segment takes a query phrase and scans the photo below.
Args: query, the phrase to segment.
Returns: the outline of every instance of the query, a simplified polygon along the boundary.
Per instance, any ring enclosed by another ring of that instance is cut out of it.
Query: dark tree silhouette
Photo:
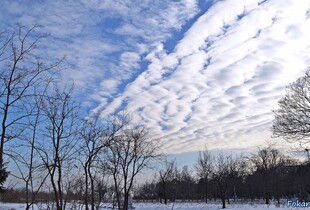
[[[203,189],[205,202],[207,203],[209,191],[210,191],[209,188],[210,188],[209,183],[212,176],[214,165],[214,159],[211,155],[209,151],[206,148],[203,152],[199,152],[199,156],[197,160],[197,162],[195,166],[197,173],[198,176],[202,184],[202,186],[201,186]]]
[[[240,168],[239,160],[238,158],[234,158],[231,156],[225,156],[221,154],[220,154],[216,157],[215,162],[215,167],[212,179],[216,186],[217,191],[218,195],[222,202],[222,209],[226,208],[226,199],[229,203],[228,192],[229,194],[229,189],[232,188],[233,181],[239,176]]]
[[[285,158],[283,154],[281,152],[270,145],[268,147],[264,148],[258,150],[257,154],[252,156],[250,159],[254,167],[259,179],[261,180],[262,189],[264,196],[266,205],[267,204],[269,204],[271,196],[276,187],[271,185],[277,180],[275,179],[280,179],[280,177],[275,177],[276,172],[279,170],[280,166],[284,164]]]
[[[303,144],[309,142],[310,132],[310,73],[308,70],[305,75],[299,78],[294,82],[288,85],[286,89],[286,94],[283,98],[279,100],[278,104],[280,108],[274,111],[275,119],[274,119],[272,128],[273,130],[273,135],[276,137],[282,137],[286,140],[290,142],[294,142],[298,141]]]
[[[175,161],[171,161],[165,160],[165,168],[161,169],[159,172],[158,182],[157,191],[160,201],[164,200],[164,204],[168,204],[168,200],[169,198],[171,199],[174,197],[175,191],[173,182],[177,179],[177,175],[178,171],[176,166],[176,162]]]

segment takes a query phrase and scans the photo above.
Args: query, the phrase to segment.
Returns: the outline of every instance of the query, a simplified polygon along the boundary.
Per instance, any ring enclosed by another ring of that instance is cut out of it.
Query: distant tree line
[[[156,177],[153,181],[142,184],[135,194],[135,198],[142,201],[160,202],[165,204],[177,201],[188,201],[211,202],[220,201],[224,209],[228,203],[242,200],[249,201],[254,201],[258,199],[264,199],[266,204],[270,204],[270,200],[275,200],[279,205],[282,199],[298,199],[304,201],[309,201],[310,189],[310,162],[306,161],[302,162],[285,155],[275,148],[270,145],[260,149],[254,154],[249,157],[234,157],[231,155],[226,156],[222,154],[217,155],[213,155],[207,150],[200,153],[196,164],[193,170],[189,170],[188,165],[182,168],[178,168],[175,161],[165,161],[164,168],[158,171]]]
[[[135,186],[128,191],[128,200],[132,194],[131,199],[142,202],[158,202],[163,204],[168,204],[178,202],[190,202],[221,203],[222,208],[226,208],[230,203],[247,202],[256,202],[263,199],[265,204],[269,204],[273,201],[280,205],[282,200],[297,199],[301,201],[309,201],[310,189],[310,163],[308,160],[302,161],[297,160],[280,152],[279,150],[269,144],[268,146],[258,149],[255,154],[247,157],[235,157],[231,155],[226,156],[222,154],[213,154],[207,150],[200,152],[196,164],[191,167],[188,166],[178,167],[175,160],[165,160],[162,165],[162,168],[157,170],[152,180],[144,183],[135,183]],[[74,172],[68,176],[64,176],[67,180],[62,192],[63,202],[82,206],[88,205],[90,209],[95,209],[99,208],[101,202],[115,203],[115,206],[118,206],[117,202],[124,202],[124,191],[117,187],[124,187],[124,180],[119,184],[113,181],[116,175],[120,180],[124,178],[122,173],[113,174],[113,169],[107,169],[108,165],[101,165],[99,159],[97,163],[91,167],[93,171],[87,176],[87,170],[83,173],[80,167],[74,176],[75,169],[71,168]],[[27,188],[8,188],[2,196],[3,201],[10,202],[26,202],[27,196],[35,196],[33,202],[37,204],[41,202],[49,204],[51,206],[55,205],[55,197],[53,188],[47,184],[39,192],[33,191],[27,192]],[[117,195],[115,189],[119,190]],[[120,204],[122,210],[123,203]]]

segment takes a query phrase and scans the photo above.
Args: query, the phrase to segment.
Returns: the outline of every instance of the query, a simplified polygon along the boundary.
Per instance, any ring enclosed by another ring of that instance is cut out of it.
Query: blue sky
[[[124,108],[135,113],[135,121],[147,125],[153,138],[161,138],[164,153],[188,153],[202,150],[206,145],[209,149],[238,150],[254,149],[269,140],[271,135],[270,127],[273,119],[272,110],[277,108],[277,102],[285,92],[285,86],[300,76],[310,67],[310,0],[287,0],[283,1],[273,0],[228,0],[224,1],[198,0],[123,1],[113,0],[72,0],[64,1],[26,0],[1,0],[0,21],[1,30],[10,30],[18,22],[27,26],[40,23],[50,35],[40,48],[42,57],[47,59],[66,56],[66,70],[63,74],[63,81],[75,81],[76,95],[85,109],[103,109],[103,116]],[[283,140],[277,140],[280,145],[288,145]]]

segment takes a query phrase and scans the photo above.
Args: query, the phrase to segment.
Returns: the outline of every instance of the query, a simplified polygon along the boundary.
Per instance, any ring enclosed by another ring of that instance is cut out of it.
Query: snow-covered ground
[[[153,203],[136,203],[134,204],[135,210],[190,210],[217,210],[221,209],[221,205],[219,204],[215,204],[193,203],[176,203],[173,207],[173,204],[163,205],[165,204]],[[270,210],[282,210],[280,209],[290,210],[297,209],[295,208],[289,207],[288,208],[286,204],[280,206],[280,207],[274,205],[254,204],[229,204],[231,205],[227,205],[227,209],[251,210],[269,209]],[[26,205],[22,204],[0,203],[0,210],[24,210]],[[111,208],[102,208],[102,210],[106,210]],[[38,207],[33,209],[38,210]]]

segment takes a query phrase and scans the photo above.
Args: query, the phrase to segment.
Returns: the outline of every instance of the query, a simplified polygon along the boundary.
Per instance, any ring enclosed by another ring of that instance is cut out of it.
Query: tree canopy
[[[307,71],[305,75],[299,78],[294,82],[290,84],[286,88],[286,92],[285,96],[280,99],[278,103],[279,109],[274,111],[275,117],[272,128],[274,137],[282,137],[286,140],[290,142],[299,142],[303,144],[305,143],[309,143],[310,131],[310,71]]]

